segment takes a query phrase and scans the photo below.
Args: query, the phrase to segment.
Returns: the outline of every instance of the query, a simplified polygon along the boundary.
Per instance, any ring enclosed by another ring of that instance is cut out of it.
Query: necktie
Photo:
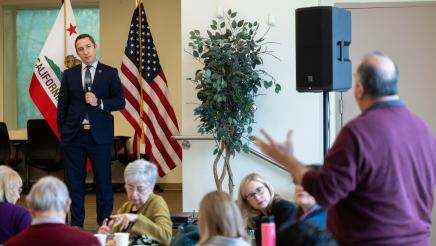
[[[90,92],[91,90],[92,83],[92,79],[90,69],[92,67],[91,65],[87,65],[86,67],[84,83],[84,88],[85,92]]]
[[[91,91],[92,81],[92,79],[90,71],[91,65],[87,65],[86,67],[84,83],[84,89],[85,93]],[[85,122],[90,120],[89,119],[87,112],[85,115]]]

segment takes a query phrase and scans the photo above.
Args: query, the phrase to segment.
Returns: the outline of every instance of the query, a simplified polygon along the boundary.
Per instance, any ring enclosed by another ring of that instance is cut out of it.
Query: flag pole
[[[140,99],[140,118],[138,122],[142,123],[141,124],[141,134],[140,138],[137,139],[137,143],[136,143],[138,147],[137,155],[137,159],[139,159],[140,158],[141,144],[145,142],[144,137],[144,128],[142,119],[143,117],[143,99],[142,78],[142,13],[141,4],[142,0],[137,0],[138,12],[138,23],[139,33],[138,31],[139,37],[139,79]]]
[[[64,0],[61,0],[61,4],[63,4],[60,6],[63,6],[64,12],[64,27],[63,31],[64,43],[64,54],[63,56],[64,60],[64,64],[65,68],[67,66],[65,56],[66,58],[67,49],[66,32],[66,24],[67,26],[66,19],[67,17],[66,16],[67,10],[66,12],[66,7],[64,3]]]

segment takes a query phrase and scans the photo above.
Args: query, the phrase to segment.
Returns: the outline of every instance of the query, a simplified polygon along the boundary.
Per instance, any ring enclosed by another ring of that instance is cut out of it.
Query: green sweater
[[[167,205],[163,198],[160,196],[152,193],[148,199],[142,207],[138,211],[138,219],[133,223],[129,225],[128,232],[139,235],[145,235],[148,237],[158,241],[162,245],[169,245],[172,237],[172,222],[170,217],[170,213]],[[119,214],[128,213],[132,210],[133,203],[128,201],[116,212]],[[119,227],[115,227],[112,229],[112,233],[121,231]]]

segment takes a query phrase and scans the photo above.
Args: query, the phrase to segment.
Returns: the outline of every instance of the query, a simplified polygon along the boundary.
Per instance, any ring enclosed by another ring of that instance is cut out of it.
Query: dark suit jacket
[[[111,144],[113,140],[113,120],[110,112],[123,109],[125,105],[125,100],[120,80],[116,69],[98,62],[91,90],[97,98],[102,99],[104,107],[103,110],[97,107],[85,103],[85,93],[82,85],[81,64],[64,71],[58,100],[57,115],[57,120],[58,128],[62,143],[70,143],[80,128],[87,112],[91,126],[91,133],[97,144]]]

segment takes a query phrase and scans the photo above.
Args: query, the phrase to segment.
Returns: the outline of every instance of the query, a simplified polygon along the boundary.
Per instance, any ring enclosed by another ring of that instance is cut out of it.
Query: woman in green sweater
[[[107,234],[118,232],[126,232],[137,235],[144,235],[154,240],[158,241],[160,245],[169,245],[172,235],[172,224],[168,207],[166,203],[162,197],[153,193],[153,189],[157,179],[157,169],[155,165],[145,160],[137,160],[128,164],[124,172],[125,185],[128,201],[118,210],[116,215],[111,215],[110,220],[105,219],[97,232]]]

